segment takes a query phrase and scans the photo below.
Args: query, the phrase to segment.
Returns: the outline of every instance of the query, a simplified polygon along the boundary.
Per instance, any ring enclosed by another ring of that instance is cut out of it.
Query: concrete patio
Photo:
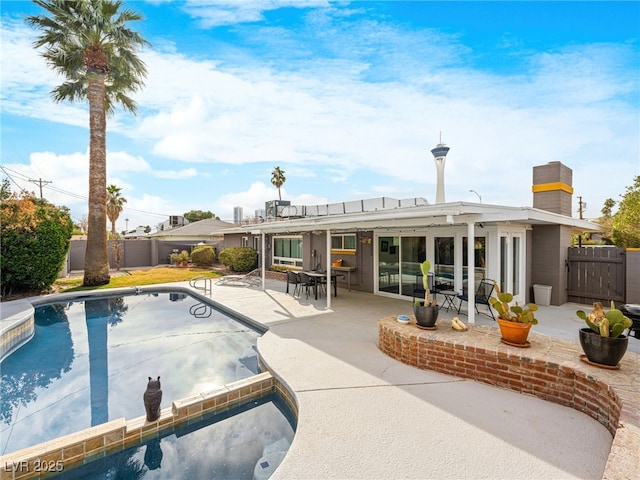
[[[506,478],[510,479],[601,478],[611,443],[611,435],[598,422],[572,409],[472,381],[406,366],[384,355],[377,347],[377,321],[384,316],[411,313],[411,302],[340,289],[328,310],[323,299],[287,296],[283,282],[267,280],[265,292],[253,285],[214,283],[210,298],[269,326],[270,330],[258,341],[259,350],[267,365],[294,391],[299,403],[299,422],[295,439],[285,459],[272,478],[284,479],[311,478]],[[577,309],[590,307],[570,304],[559,307],[541,307],[537,316],[540,322],[534,329],[536,333],[578,341],[578,331],[584,324],[574,315]],[[630,338],[628,356],[640,352],[640,340]],[[476,315],[477,324],[496,325],[489,316]],[[439,318],[448,319],[457,313],[443,310]]]

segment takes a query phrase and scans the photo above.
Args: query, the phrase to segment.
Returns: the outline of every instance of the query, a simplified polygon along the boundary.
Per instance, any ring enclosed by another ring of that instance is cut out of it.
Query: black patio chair
[[[481,279],[475,294],[475,309],[478,314],[482,313],[478,309],[478,305],[486,305],[490,315],[495,322],[495,318],[489,300],[495,287],[495,281],[490,279],[485,279]],[[461,294],[456,296],[461,300],[457,308],[458,315],[460,313],[463,302],[468,302],[469,298],[468,294]]]
[[[289,294],[289,288],[290,284],[294,286],[292,295],[295,297],[299,293],[301,281],[298,273],[290,270],[285,273],[287,273],[287,280],[286,293]]]
[[[308,300],[309,294],[309,289],[315,287],[315,280],[304,272],[299,272],[298,274],[300,281],[300,289],[305,289],[306,293],[306,297]]]

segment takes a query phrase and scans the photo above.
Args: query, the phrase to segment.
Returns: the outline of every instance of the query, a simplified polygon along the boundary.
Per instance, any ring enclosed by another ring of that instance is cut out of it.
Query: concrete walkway
[[[611,443],[611,436],[598,422],[575,410],[471,381],[410,367],[387,357],[377,347],[377,320],[384,316],[411,313],[411,302],[340,289],[329,311],[324,301],[293,297],[284,293],[285,283],[268,280],[266,292],[250,285],[214,283],[210,298],[271,327],[258,343],[259,351],[267,365],[294,391],[299,403],[299,421],[294,441],[285,459],[272,478],[277,479],[328,479],[457,478],[530,479],[601,478]],[[577,340],[583,322],[575,316],[575,310],[584,306],[569,305],[561,307],[541,307],[535,332]],[[640,340],[630,339],[630,351],[640,351]],[[490,317],[476,316],[478,323],[494,324]],[[440,318],[451,318],[455,313],[443,311]]]

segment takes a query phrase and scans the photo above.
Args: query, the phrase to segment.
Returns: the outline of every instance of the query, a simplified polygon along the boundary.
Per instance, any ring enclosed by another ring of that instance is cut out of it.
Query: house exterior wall
[[[640,248],[626,249],[626,304],[640,304]]]
[[[532,232],[532,240],[530,245],[531,257],[531,285],[539,284],[552,286],[551,305],[561,305],[567,302],[567,293],[566,289],[567,281],[567,250],[571,243],[571,228],[555,225],[548,226],[534,225]]]

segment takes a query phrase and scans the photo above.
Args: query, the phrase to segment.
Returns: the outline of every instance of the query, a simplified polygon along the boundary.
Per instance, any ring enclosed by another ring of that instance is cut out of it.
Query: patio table
[[[314,291],[315,299],[318,300],[318,285],[320,280],[327,277],[327,272],[308,271],[304,271],[307,275],[313,279],[314,285]],[[334,297],[337,297],[337,274],[332,272],[331,275],[331,282],[334,288]]]

